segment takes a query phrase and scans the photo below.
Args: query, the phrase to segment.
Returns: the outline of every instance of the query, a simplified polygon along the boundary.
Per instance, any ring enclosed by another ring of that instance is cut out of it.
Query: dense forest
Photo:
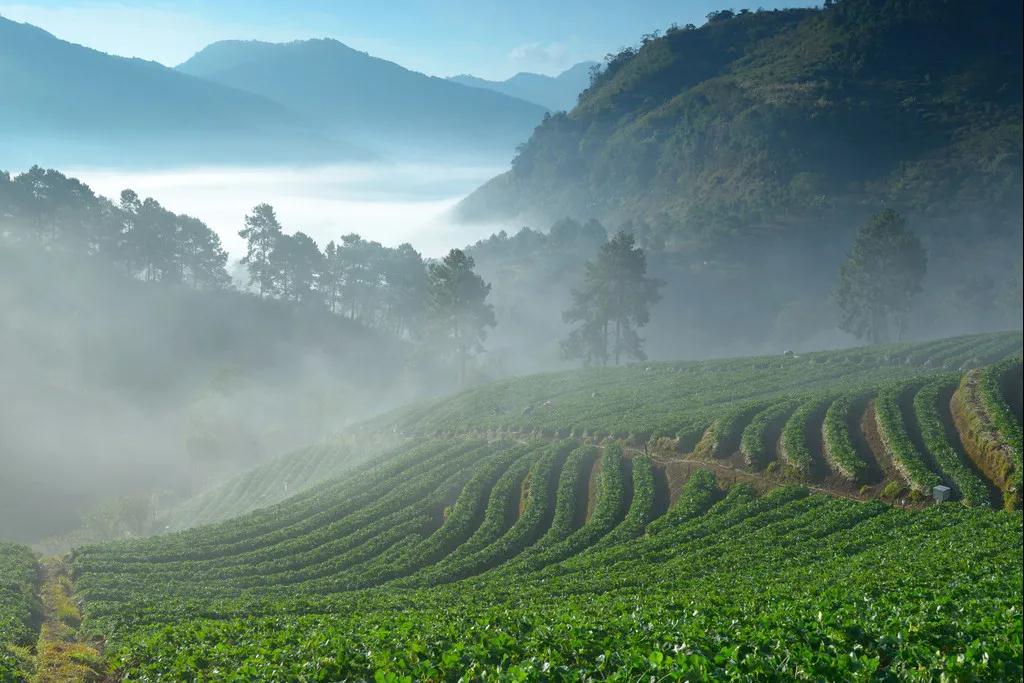
[[[645,36],[641,44],[610,55],[573,111],[549,116],[520,149],[510,172],[497,178],[463,203],[465,216],[521,215],[551,220],[567,215],[617,221],[640,217],[650,224],[654,239],[678,248],[691,243],[712,244],[766,231],[787,233],[851,220],[863,213],[863,203],[882,203],[943,221],[949,230],[966,222],[998,232],[1020,217],[1021,101],[1021,6],[1007,0],[988,0],[984,3],[848,0],[817,10],[717,12],[700,28],[689,25]]]
[[[925,283],[905,332],[911,337],[1017,327],[1021,302],[1021,79],[1020,4],[999,0],[982,3],[847,0],[816,9],[716,12],[701,26],[672,26],[608,57],[572,112],[550,115],[521,147],[509,171],[487,183],[458,206],[462,220],[532,226],[534,233],[568,216],[578,222],[600,220],[610,233],[624,228],[647,252],[652,274],[668,284],[647,331],[652,355],[765,352],[781,348],[847,344],[851,339],[839,334],[832,293],[836,272],[852,244],[857,227],[885,207],[900,211],[924,243],[929,263]],[[535,311],[545,329],[534,342],[540,347],[561,324],[558,311]],[[520,274],[522,281],[538,281],[559,259],[540,248],[535,259],[537,278]]]

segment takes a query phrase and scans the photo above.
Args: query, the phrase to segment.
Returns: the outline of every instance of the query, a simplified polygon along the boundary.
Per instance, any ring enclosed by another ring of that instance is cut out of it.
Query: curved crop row
[[[609,444],[604,450],[600,460],[602,464],[596,502],[592,516],[584,525],[559,542],[542,548],[538,545],[538,552],[532,553],[510,567],[522,571],[535,570],[573,555],[591,546],[612,530],[622,518],[625,496],[622,456],[622,448],[617,444]]]
[[[966,456],[956,450],[949,440],[939,409],[940,396],[958,386],[958,378],[953,377],[934,381],[925,385],[915,394],[913,404],[923,443],[938,465],[954,486],[963,504],[969,507],[990,505],[988,490],[985,484],[966,464]]]
[[[592,446],[582,446],[572,451],[566,459],[560,476],[555,501],[554,514],[549,528],[534,546],[534,550],[562,540],[568,536],[575,530],[574,526],[577,516],[577,509],[587,505],[586,499],[588,482],[587,476],[590,472],[598,450]]]
[[[830,397],[818,397],[804,401],[793,413],[785,423],[780,439],[779,448],[780,459],[787,465],[802,476],[810,474],[814,464],[814,460],[808,441],[808,436],[811,422],[819,415],[821,411],[830,401]]]
[[[495,567],[514,557],[542,536],[554,515],[554,501],[558,485],[559,467],[574,448],[573,442],[562,442],[548,448],[532,466],[524,484],[529,487],[523,512],[512,527],[498,539],[481,549],[455,562],[450,563],[445,576],[434,578],[447,582],[474,575]]]
[[[282,503],[221,523],[141,540],[120,542],[77,549],[74,554],[76,567],[98,567],[103,561],[110,560],[119,564],[132,563],[149,564],[155,562],[221,562],[225,557],[239,555],[254,550],[264,550],[274,543],[300,536],[340,518],[393,488],[395,483],[417,476],[420,471],[437,465],[453,449],[452,442],[437,440],[412,449],[399,450],[389,453],[383,464],[357,467],[344,478],[318,486]],[[454,447],[470,449],[474,444],[468,441]]]
[[[417,569],[431,565],[453,551],[473,534],[481,525],[491,490],[498,479],[521,454],[518,450],[506,449],[497,456],[478,466],[476,471],[463,488],[441,527],[408,552],[400,561],[396,562],[381,575],[374,579],[378,582],[411,574]]]
[[[758,409],[759,405],[747,403],[732,407],[714,419],[694,449],[694,454],[699,457],[706,457],[721,458],[728,457],[738,445],[740,437],[745,425],[750,418]]]
[[[373,542],[373,536],[397,525],[407,525],[410,518],[421,519],[429,517],[431,510],[442,503],[448,491],[463,484],[470,471],[466,468],[487,452],[486,446],[460,452],[438,467],[394,489],[391,494],[345,517],[329,527],[332,533],[315,545],[313,539],[319,534],[307,534],[275,547],[280,551],[293,550],[246,565],[207,568],[190,572],[176,565],[174,576],[168,576],[159,563],[152,565],[153,574],[141,574],[138,567],[132,567],[132,572],[121,576],[119,584],[122,588],[142,590],[160,580],[152,589],[164,594],[227,595],[246,589],[254,589],[262,585],[286,585],[295,590],[311,587],[309,582],[352,569],[352,556],[366,559],[360,552],[367,543]],[[92,573],[79,580],[79,590],[97,600],[115,588],[101,583],[100,574]]]
[[[182,680],[213,677],[226,670],[256,680],[563,680],[607,679],[752,680],[770,673],[789,680],[806,671],[823,680],[920,680],[921,674],[953,680],[1020,680],[1021,674],[1019,615],[1019,559],[1020,515],[980,516],[969,510],[885,511],[885,507],[784,491],[760,498],[731,494],[727,505],[662,534],[648,536],[508,582],[467,583],[418,592],[375,590],[294,614],[284,613],[216,619],[184,618],[159,628],[134,630],[109,646],[112,663],[129,680]],[[950,641],[951,628],[971,633],[972,641]],[[765,643],[764,647],[741,650],[748,643]],[[955,615],[948,615],[950,601],[958,605]],[[951,558],[949,548],[963,549]]]
[[[658,534],[706,512],[719,498],[721,493],[717,486],[715,477],[711,472],[704,470],[698,470],[693,472],[682,488],[676,502],[665,514],[651,522],[647,528],[647,534]]]
[[[852,400],[848,397],[841,397],[832,402],[826,412],[822,428],[823,454],[831,469],[855,484],[863,482],[868,472],[868,465],[856,451],[849,432],[849,426],[852,408]]]
[[[930,470],[915,447],[907,431],[899,404],[900,395],[905,391],[912,390],[912,386],[894,386],[885,388],[880,391],[875,401],[876,422],[882,443],[891,457],[895,468],[907,482],[913,492],[920,496],[930,496],[934,486],[942,482],[941,478]]]
[[[1006,359],[983,370],[978,384],[979,394],[989,418],[1002,439],[1008,445],[1013,466],[1013,473],[1009,476],[1010,484],[1009,493],[1019,501],[1024,490],[1024,460],[1022,460],[1022,429],[1020,423],[1010,407],[1001,387],[1003,377],[1013,372],[1019,373],[1022,362],[1020,355]]]
[[[653,519],[655,498],[655,479],[651,459],[645,455],[638,455],[632,458],[632,497],[629,508],[622,522],[593,546],[592,550],[628,541],[643,534],[647,526]]]
[[[797,406],[797,401],[785,399],[775,403],[755,414],[743,430],[740,441],[740,450],[747,465],[759,469],[764,467],[767,463],[769,454],[767,441],[769,432],[780,427]]]
[[[498,540],[515,522],[522,484],[530,469],[534,464],[542,447],[538,442],[528,445],[510,449],[507,454],[513,461],[491,489],[482,523],[468,540],[459,546],[450,554],[431,566],[425,567],[419,572],[402,582],[411,585],[431,585],[444,581],[449,570],[468,556]]]

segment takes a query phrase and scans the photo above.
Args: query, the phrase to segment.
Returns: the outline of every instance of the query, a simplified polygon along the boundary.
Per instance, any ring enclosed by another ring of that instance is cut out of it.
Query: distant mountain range
[[[13,168],[35,163],[59,165],[109,163],[154,165],[211,162],[326,161],[425,155],[506,161],[544,117],[545,107],[507,95],[421,74],[350,48],[334,40],[311,40],[280,44],[232,41],[214,43],[175,69],[144,60],[122,58],[63,41],[36,27],[0,18],[0,168]]]
[[[487,89],[541,105],[552,111],[569,111],[576,105],[578,97],[590,85],[590,74],[593,67],[598,66],[598,62],[586,61],[575,65],[554,77],[533,73],[521,72],[503,81],[492,81],[465,74],[450,77],[449,80],[468,86]]]
[[[105,163],[147,159],[154,163],[199,160],[230,160],[235,161],[366,156],[367,152],[339,139],[331,139],[311,127],[284,104],[256,94],[233,89],[179,72],[154,62],[116,57],[58,39],[39,28],[0,18],[0,167],[55,161],[66,163]]]
[[[526,139],[545,114],[541,106],[491,91],[468,87],[440,78],[430,77],[353,49],[335,40],[323,39],[277,44],[252,41],[225,41],[212,44],[178,67],[179,72],[266,97],[286,104],[320,129],[336,135],[347,135],[394,153],[411,147],[413,151],[459,151],[477,154],[511,153],[515,146]]]

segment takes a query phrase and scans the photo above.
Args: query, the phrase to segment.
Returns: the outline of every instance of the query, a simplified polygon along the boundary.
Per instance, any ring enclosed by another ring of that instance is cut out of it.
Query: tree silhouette
[[[890,339],[890,326],[895,326],[897,339],[902,338],[913,299],[921,292],[923,278],[927,269],[927,255],[919,239],[908,227],[905,218],[895,210],[886,209],[874,215],[858,232],[852,250],[840,269],[838,285],[833,295],[840,311],[840,328],[874,344],[882,343]]]
[[[660,281],[646,277],[646,256],[643,250],[635,246],[633,235],[620,231],[601,248],[596,259],[586,264],[583,287],[572,292],[572,305],[563,314],[564,321],[577,324],[562,345],[564,355],[569,358],[578,358],[588,365],[594,364],[605,365],[611,360],[617,365],[624,356],[642,360],[646,358],[637,329],[649,323],[651,305],[659,300]]]
[[[474,260],[459,249],[454,249],[439,263],[432,263],[429,267],[429,289],[432,320],[459,363],[459,384],[464,384],[468,357],[482,350],[487,328],[496,326],[493,306],[486,301],[491,288],[474,270]]]
[[[238,235],[247,240],[247,253],[240,262],[247,266],[249,274],[249,286],[257,285],[260,297],[279,293],[280,274],[272,260],[272,255],[282,232],[281,226],[271,205],[264,203],[255,207],[251,213],[245,217],[245,226]]]

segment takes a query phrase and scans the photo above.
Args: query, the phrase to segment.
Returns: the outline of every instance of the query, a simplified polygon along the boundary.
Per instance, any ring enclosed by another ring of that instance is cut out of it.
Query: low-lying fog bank
[[[67,169],[67,175],[79,178],[99,194],[116,198],[123,189],[132,188],[141,196],[152,196],[173,210],[200,218],[217,232],[233,261],[245,254],[245,243],[238,235],[245,215],[261,202],[273,205],[287,231],[301,230],[322,245],[351,232],[392,247],[407,241],[427,257],[441,256],[451,248],[471,243],[493,232],[492,226],[459,224],[447,219],[447,214],[464,196],[503,169],[492,165],[381,162],[308,166],[217,166],[148,170],[89,167]]]

